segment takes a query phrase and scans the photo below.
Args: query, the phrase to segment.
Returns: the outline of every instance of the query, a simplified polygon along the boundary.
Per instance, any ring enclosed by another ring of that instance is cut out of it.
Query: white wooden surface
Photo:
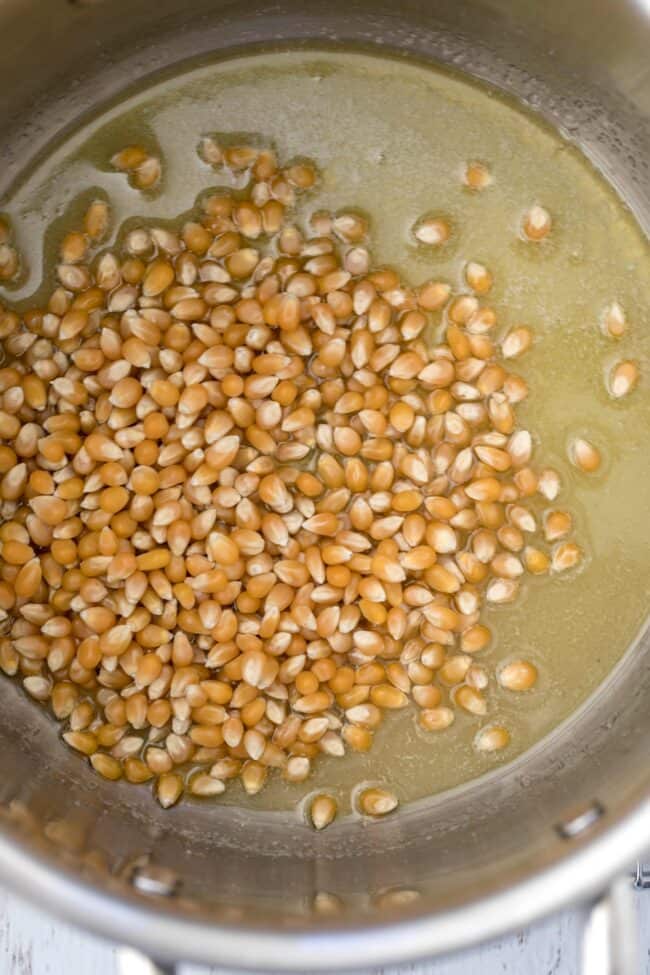
[[[111,946],[41,913],[0,889],[0,975],[116,975],[115,951]],[[380,975],[578,975],[577,961],[578,923],[574,914],[567,913],[546,921],[532,929],[519,932],[507,938],[448,960],[414,966],[401,970],[388,969]],[[640,935],[640,975],[650,975],[650,890],[636,895],[636,901]],[[208,970],[184,966],[181,975],[208,975]]]

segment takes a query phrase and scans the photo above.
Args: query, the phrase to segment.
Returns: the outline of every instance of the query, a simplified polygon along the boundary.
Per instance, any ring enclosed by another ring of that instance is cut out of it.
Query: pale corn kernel
[[[633,360],[624,360],[613,366],[609,373],[607,383],[610,394],[614,399],[620,399],[626,396],[635,388],[638,383],[640,374],[638,366]]]
[[[139,189],[144,190],[152,189],[160,181],[162,174],[162,168],[160,160],[157,157],[149,156],[133,169],[131,177],[133,185]]]
[[[603,309],[600,321],[600,328],[604,335],[611,338],[619,339],[627,331],[628,325],[627,318],[624,309],[618,301],[614,301]]]
[[[31,697],[43,702],[50,698],[52,687],[51,681],[47,678],[35,675],[26,677],[23,681],[23,687]]]
[[[84,216],[84,231],[93,242],[97,242],[103,239],[106,235],[109,227],[110,213],[108,205],[104,200],[95,200],[90,205]]]
[[[76,232],[70,232],[63,240],[60,247],[60,256],[62,261],[67,264],[74,264],[84,260],[86,256],[88,247],[88,243],[84,234]]]
[[[441,699],[441,693],[439,689],[432,685],[422,685],[416,684],[411,691],[413,699],[418,706],[424,709],[432,709],[439,706]],[[414,668],[412,664],[410,671],[415,677]]]
[[[320,794],[315,796],[311,802],[309,809],[309,818],[314,828],[319,831],[325,828],[332,823],[337,813],[337,805],[336,801],[332,796],[325,794]]]
[[[544,521],[544,532],[546,540],[550,542],[556,541],[564,537],[570,533],[573,527],[571,515],[567,512],[558,510],[547,512]]]
[[[18,275],[20,267],[20,258],[16,248],[5,243],[0,243],[0,280],[5,281],[9,281]]]
[[[522,230],[525,238],[531,241],[537,242],[542,240],[550,234],[552,227],[552,218],[548,211],[543,207],[539,205],[534,205],[525,213],[522,223]]]
[[[426,731],[442,731],[447,729],[453,724],[455,716],[453,710],[448,707],[434,707],[436,708],[426,709],[421,711],[418,717],[419,725]]]
[[[531,330],[525,326],[519,326],[510,330],[501,342],[501,346],[502,354],[505,359],[518,357],[523,354],[531,347],[533,340],[533,335]]]
[[[371,688],[370,695],[370,699],[377,707],[389,710],[400,709],[408,706],[408,699],[405,693],[394,687],[388,684],[381,684]]]
[[[338,215],[332,222],[332,228],[335,234],[348,243],[358,243],[366,236],[368,229],[368,223],[366,219],[359,214],[346,212]]]
[[[546,468],[540,472],[538,482],[539,491],[547,500],[554,501],[557,497],[559,493],[561,485],[559,474],[554,470],[550,468]]]
[[[221,781],[205,773],[198,773],[191,777],[188,782],[188,791],[195,796],[205,798],[211,797],[222,794],[225,790],[225,784]]]
[[[399,803],[397,796],[392,792],[386,789],[376,787],[372,787],[361,791],[357,799],[359,811],[365,815],[376,818],[385,816],[396,809]]]
[[[464,655],[458,653],[447,658],[438,671],[437,676],[439,681],[445,685],[451,687],[460,683],[464,680],[465,676],[471,665],[471,659]]]
[[[77,731],[71,731],[63,734],[63,740],[72,748],[88,756],[92,755],[97,750],[97,740],[95,735],[91,732]]]
[[[498,725],[493,725],[482,729],[478,732],[474,740],[475,747],[478,751],[487,753],[501,750],[506,747],[510,743],[511,737],[509,732],[505,727]]]
[[[342,731],[342,735],[345,741],[353,751],[365,752],[369,750],[372,745],[373,739],[373,734],[369,729],[354,725],[344,725]]]
[[[465,653],[476,653],[486,649],[491,640],[491,632],[485,625],[479,624],[475,624],[462,632],[460,642],[461,650]]]
[[[485,266],[477,262],[469,261],[465,268],[465,279],[469,287],[477,294],[482,295],[486,294],[491,290],[493,282],[492,275]]]
[[[90,762],[95,771],[104,778],[115,781],[121,778],[123,773],[121,763],[109,755],[100,752],[96,752],[90,756]]]
[[[139,145],[128,146],[116,153],[111,158],[111,164],[116,168],[123,171],[127,171],[133,169],[143,162],[147,157],[146,150]]]
[[[501,686],[508,690],[515,691],[526,691],[532,688],[537,681],[538,673],[537,668],[531,662],[522,660],[517,660],[503,666],[499,671],[498,676],[498,680]]]
[[[492,177],[489,169],[485,163],[478,161],[471,161],[466,164],[463,173],[463,182],[467,188],[477,191],[485,189],[492,181]]]
[[[502,604],[512,602],[518,594],[519,588],[519,584],[516,579],[504,578],[498,578],[491,581],[488,585],[486,592],[486,600],[491,603],[496,604]]]
[[[447,283],[431,281],[421,286],[418,292],[417,299],[418,305],[425,310],[430,311],[434,311],[443,307],[447,302],[451,293],[451,288]]]
[[[456,691],[454,695],[454,701],[464,710],[476,715],[484,715],[487,711],[487,703],[480,691],[467,685],[461,685]]]
[[[137,758],[133,757],[127,757],[123,762],[124,776],[129,783],[140,784],[151,780],[154,774],[144,762]]]
[[[576,437],[570,441],[568,449],[569,458],[574,465],[580,470],[586,473],[594,473],[598,471],[601,466],[602,460],[599,449],[592,443],[583,437]]]
[[[552,553],[551,564],[552,569],[556,572],[562,572],[575,567],[582,561],[583,554],[580,548],[577,544],[570,542],[563,542],[558,545]]]
[[[174,805],[180,798],[182,794],[184,786],[182,777],[176,773],[168,772],[164,772],[158,779],[156,786],[156,797],[161,806],[166,809]]]
[[[248,761],[244,765],[241,771],[241,778],[244,788],[248,795],[255,795],[262,789],[265,784],[268,772],[266,767],[256,762]]]
[[[531,574],[539,575],[547,572],[550,567],[551,561],[548,555],[544,552],[532,546],[527,546],[524,550],[524,560],[526,567]]]
[[[413,233],[416,240],[420,243],[428,245],[437,246],[446,242],[449,238],[451,233],[451,229],[447,220],[441,217],[435,218],[425,218],[421,220],[414,226]]]

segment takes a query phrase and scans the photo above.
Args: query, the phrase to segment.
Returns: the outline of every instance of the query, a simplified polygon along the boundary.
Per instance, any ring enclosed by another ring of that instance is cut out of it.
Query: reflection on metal
[[[562,838],[567,839],[575,838],[583,833],[595,824],[604,814],[605,810],[601,803],[594,799],[593,801],[581,807],[577,807],[563,820],[556,824],[555,828],[557,832]]]
[[[136,867],[132,874],[131,881],[133,887],[141,893],[152,896],[167,897],[173,896],[179,889],[179,878],[175,872],[165,867],[152,864],[148,864]]]
[[[633,880],[633,884],[636,889],[650,889],[650,864],[637,861],[636,867],[634,873]]]
[[[144,955],[131,948],[123,947],[117,949],[116,956],[116,961],[117,975],[173,975],[174,967],[161,966],[155,963]]]
[[[638,949],[634,905],[632,899],[632,889],[627,878],[621,877],[613,883],[608,892],[595,902],[589,913],[583,933],[581,967],[581,975],[637,975],[640,970],[638,963]]]

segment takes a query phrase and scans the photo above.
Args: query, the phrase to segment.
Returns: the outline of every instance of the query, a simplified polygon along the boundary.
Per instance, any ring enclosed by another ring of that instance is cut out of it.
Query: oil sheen
[[[558,503],[575,515],[576,538],[588,556],[580,572],[526,581],[518,601],[483,614],[496,639],[480,660],[493,674],[496,662],[522,658],[535,662],[540,674],[535,690],[515,695],[490,680],[488,720],[458,712],[453,727],[442,733],[424,733],[411,709],[388,715],[369,754],[319,760],[308,782],[289,786],[275,774],[260,795],[248,800],[237,782],[219,800],[279,810],[292,808],[306,792],[327,787],[346,809],[351,788],[364,779],[389,784],[404,803],[454,787],[515,757],[545,736],[589,697],[630,645],[644,622],[650,594],[650,266],[647,241],[620,201],[575,148],[513,103],[459,77],[410,62],[355,53],[312,50],[268,53],[198,66],[135,92],[84,125],[31,170],[4,206],[30,270],[17,288],[4,290],[4,300],[23,304],[50,284],[56,244],[99,190],[111,199],[116,224],[165,221],[191,210],[198,196],[228,179],[202,162],[196,150],[202,135],[212,134],[225,141],[273,145],[283,160],[307,156],[317,163],[322,180],[300,203],[299,222],[317,208],[360,207],[371,219],[370,246],[376,262],[392,265],[413,285],[435,277],[460,287],[464,262],[475,259],[490,268],[495,282],[490,298],[504,329],[523,322],[535,330],[534,348],[514,366],[531,386],[528,400],[517,408],[519,417],[536,441],[534,465],[555,465],[564,482]],[[151,195],[140,194],[109,167],[110,156],[131,141],[159,152],[165,169],[161,188]],[[454,227],[453,237],[442,249],[416,248],[410,230],[415,220],[428,211],[446,215]],[[603,379],[613,361],[633,357],[642,369],[639,387],[621,402],[610,399]],[[585,435],[603,450],[602,470],[590,477],[575,471],[567,461],[567,442],[572,435]],[[524,243],[518,233],[522,213],[537,202],[553,215],[553,234],[542,246]],[[507,726],[512,744],[498,755],[479,754],[471,744],[478,729],[489,721]],[[603,337],[598,325],[602,308],[614,299],[626,310],[630,329],[619,342]],[[467,191],[460,178],[465,161],[484,160],[494,180],[481,194]]]

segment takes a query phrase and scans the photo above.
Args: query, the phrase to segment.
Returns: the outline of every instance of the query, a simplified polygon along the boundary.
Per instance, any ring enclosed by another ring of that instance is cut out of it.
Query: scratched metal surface
[[[96,975],[117,975],[115,949],[110,945],[59,922],[27,905],[0,889],[0,975],[75,975],[85,973]],[[579,924],[576,914],[565,913],[529,929],[449,959],[397,969],[384,969],[371,975],[499,975],[578,975],[578,958]],[[650,891],[635,894],[640,940],[640,975],[650,975]],[[183,966],[178,975],[227,975],[221,970]]]

